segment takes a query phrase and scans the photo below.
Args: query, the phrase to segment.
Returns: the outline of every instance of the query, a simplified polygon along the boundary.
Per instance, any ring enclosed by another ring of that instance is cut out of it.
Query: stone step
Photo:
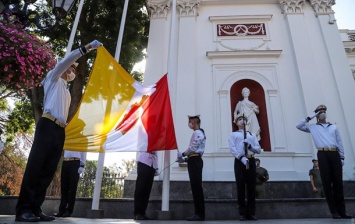
[[[309,181],[271,181],[265,183],[265,199],[281,199],[290,198],[294,199],[299,198],[315,198],[311,185]],[[220,181],[205,181],[203,184],[205,199],[236,199],[237,197],[236,182]],[[182,199],[187,200],[192,198],[190,182],[186,181],[170,181],[170,200],[180,200]],[[135,187],[135,180],[125,180],[124,189],[124,198],[133,198]],[[154,181],[150,198],[152,199],[161,200],[162,188],[162,181]],[[344,197],[355,197],[355,181],[344,181]]]
[[[325,199],[299,198],[286,198],[284,199],[257,199],[256,204],[256,216],[260,219],[290,219],[313,218],[331,218]],[[239,218],[237,206],[237,200],[233,199],[206,199],[205,203],[206,211],[206,220],[235,220]],[[103,218],[128,219],[133,219],[133,198],[126,198],[124,199],[101,199],[99,207],[103,212]],[[170,200],[169,205],[172,220],[184,220],[186,216],[193,215],[193,203],[192,199],[183,199],[181,200]],[[13,196],[0,196],[0,215],[14,215],[16,203],[18,198]],[[73,217],[88,217],[87,212],[91,210],[92,202],[92,198],[78,198],[76,202]],[[48,197],[45,201],[42,207],[43,211],[47,214],[51,214],[57,212],[60,201],[59,197]],[[150,200],[146,214],[154,214],[158,211],[161,211],[161,200]],[[346,198],[345,200],[348,213],[355,216],[352,212],[355,211],[355,198]]]

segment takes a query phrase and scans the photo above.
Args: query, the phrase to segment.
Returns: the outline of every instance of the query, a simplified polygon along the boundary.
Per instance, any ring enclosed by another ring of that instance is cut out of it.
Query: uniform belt
[[[188,158],[199,156],[201,155],[198,153],[194,153],[189,155],[188,154]]]
[[[61,122],[51,115],[49,114],[43,113],[42,117],[48,118],[48,119],[52,121],[59,126],[63,128],[67,127],[65,126],[67,125]]]
[[[317,148],[319,152],[320,151],[337,151],[337,148]]]
[[[70,157],[72,158],[63,158],[63,161],[75,161],[79,160],[80,162],[80,159],[75,157]]]
[[[254,158],[254,154],[250,154],[250,155],[245,156],[248,158]]]

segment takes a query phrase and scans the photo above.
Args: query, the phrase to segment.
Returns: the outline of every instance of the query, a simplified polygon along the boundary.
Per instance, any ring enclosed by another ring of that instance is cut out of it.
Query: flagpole
[[[174,49],[175,43],[176,11],[176,0],[172,0],[171,20],[170,29],[169,45],[168,66],[168,80],[170,92],[173,88],[172,87],[172,80],[174,72],[174,59],[175,51]],[[169,203],[170,181],[170,150],[165,150],[164,153],[164,167],[168,167],[164,171],[163,179],[162,200],[162,211],[169,211]],[[170,97],[172,97],[172,94],[170,94]]]
[[[99,208],[99,204],[101,188],[102,183],[103,171],[105,156],[105,152],[101,152],[103,153],[99,153],[98,163],[98,167],[97,169],[95,182],[93,200],[92,209],[94,210],[98,210]],[[119,62],[120,53],[121,49],[123,35],[127,12],[128,8],[128,4],[129,0],[125,0],[124,8],[122,14],[120,28],[116,47],[115,58],[116,61]]]
[[[71,51],[75,35],[77,28],[81,13],[83,6],[85,0],[81,0],[79,4],[78,8],[74,22],[73,27],[71,31],[71,33],[67,47],[66,53],[65,56],[67,56]]]
[[[126,18],[128,6],[129,0],[125,0],[125,2],[122,16],[121,21],[120,30],[118,36],[117,44],[116,46],[115,59],[118,63],[119,61],[120,56],[122,41],[123,37],[124,29]]]

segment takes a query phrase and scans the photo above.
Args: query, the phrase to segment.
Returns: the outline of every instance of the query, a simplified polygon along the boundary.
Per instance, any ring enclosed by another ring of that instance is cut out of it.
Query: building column
[[[305,109],[304,113],[307,114],[314,110],[315,105],[319,104],[321,102],[325,102],[321,94],[315,94],[314,89],[314,83],[318,83],[320,76],[315,66],[316,63],[314,59],[315,55],[312,51],[312,47],[310,43],[310,38],[306,28],[306,23],[304,15],[303,8],[305,4],[305,0],[280,0],[280,5],[288,26],[287,26],[290,39],[293,50],[295,60],[295,64],[299,77],[305,105]]]
[[[147,49],[147,53],[146,66],[144,74],[144,85],[150,85],[156,83],[163,75],[167,73],[168,50],[169,32],[169,25],[167,16],[171,7],[171,0],[146,0],[147,8],[150,18],[150,24],[148,44]]]
[[[187,115],[192,115],[201,114],[201,120],[204,121],[204,112],[195,110],[198,106],[197,92],[196,62],[197,43],[196,42],[197,32],[196,18],[198,15],[197,10],[201,0],[177,0],[177,13],[179,17],[177,37],[177,60],[175,82],[175,101],[175,122],[180,124],[182,123],[187,125],[179,125],[175,126],[177,135],[177,141],[187,144],[191,134],[188,130],[187,124],[188,122]]]

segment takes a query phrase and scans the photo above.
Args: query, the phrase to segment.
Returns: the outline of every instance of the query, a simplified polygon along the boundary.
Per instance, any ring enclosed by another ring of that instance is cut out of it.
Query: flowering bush
[[[55,64],[55,58],[49,45],[42,40],[27,32],[18,24],[7,21],[0,21],[0,85],[5,85],[14,90],[25,90],[34,86],[39,86],[41,82],[49,70],[53,68]]]

